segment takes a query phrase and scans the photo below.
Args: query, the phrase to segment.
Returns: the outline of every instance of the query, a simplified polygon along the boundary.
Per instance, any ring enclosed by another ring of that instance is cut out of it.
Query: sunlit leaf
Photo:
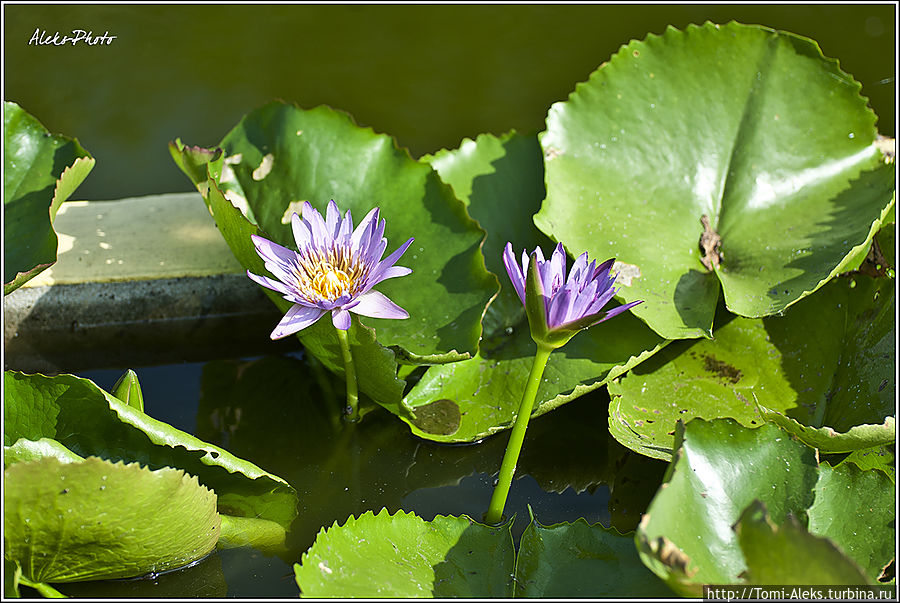
[[[129,406],[97,387],[93,382],[70,375],[51,377],[6,371],[4,387],[4,446],[11,446],[21,438],[28,440],[52,439],[80,457],[97,456],[110,461],[138,462],[152,469],[175,467],[199,478],[201,484],[216,491],[220,513],[238,516],[258,517],[276,522],[286,530],[296,514],[296,493],[285,481],[246,461],[238,458],[221,448],[204,442]]]
[[[510,597],[512,593],[512,575],[515,554],[509,524],[493,528],[476,523],[467,517],[438,516],[430,523],[411,513],[399,511],[392,516],[384,509],[376,515],[370,511],[357,518],[351,516],[344,525],[322,530],[311,548],[302,556],[301,563],[294,566],[296,581],[304,597],[436,597],[440,598],[463,597],[469,598]]]
[[[4,536],[6,555],[20,563],[23,575],[34,582],[57,582],[134,577],[181,567],[203,557],[212,550],[219,536],[220,519],[216,511],[216,495],[180,470],[164,468],[153,471],[135,464],[113,463],[93,457],[77,463],[61,463],[54,458],[14,464],[4,471]]]
[[[57,261],[58,241],[53,222],[60,205],[70,196],[91,170],[95,161],[76,139],[51,133],[36,119],[15,103],[4,101],[4,294],[8,294]]]
[[[861,85],[823,55],[815,41],[760,26],[706,24],[631,41],[576,88],[566,101],[551,106],[541,139],[546,165],[547,198],[534,223],[574,255],[587,251],[593,256],[616,256],[636,277],[618,293],[621,301],[646,300],[631,311],[667,339],[710,336],[721,285],[728,310],[750,318],[777,314],[823,285],[866,250],[893,202],[894,166],[885,164],[876,143],[875,116],[859,93]],[[700,223],[708,215],[709,229]],[[701,252],[701,236],[708,253]]]
[[[410,362],[447,362],[474,355],[481,332],[480,319],[497,288],[495,279],[485,270],[480,245],[485,233],[466,215],[465,208],[428,165],[415,161],[389,137],[355,125],[347,115],[323,106],[309,110],[275,101],[250,113],[220,142],[225,154],[221,175],[217,179],[222,192],[268,238],[286,246],[294,246],[289,223],[290,213],[306,200],[323,213],[328,200],[334,199],[342,211],[352,210],[357,222],[373,207],[379,207],[387,225],[388,252],[412,236],[416,240],[399,263],[414,269],[410,276],[385,282],[379,289],[411,314],[408,320],[362,319],[377,331],[379,344],[395,348]],[[179,163],[190,178],[198,178],[200,156],[196,152]],[[227,242],[233,249],[243,243],[223,230]]]
[[[867,580],[874,581],[892,556],[895,530],[893,521],[894,487],[891,478],[880,470],[862,471],[851,465],[837,469],[818,464],[815,450],[795,440],[778,427],[768,424],[750,430],[729,419],[710,421],[695,419],[687,424],[664,485],[658,490],[637,531],[636,540],[642,561],[675,590],[686,595],[701,593],[702,584],[739,584],[751,564],[745,554],[738,534],[733,529],[750,506],[759,502],[766,506],[768,525],[784,527],[790,516],[808,521],[808,531],[817,541],[826,538],[854,563],[865,570]],[[794,548],[808,546],[806,535],[793,535],[790,527],[777,538],[769,534],[770,557],[788,556]],[[778,576],[768,573],[758,583],[802,584],[786,565]]]
[[[834,279],[814,295],[804,299],[780,316],[752,319],[727,315],[719,320],[714,339],[676,342],[610,386],[609,431],[625,445],[641,453],[666,460],[672,455],[675,421],[698,417],[709,419],[731,417],[750,428],[772,419],[827,452],[848,451],[877,445],[893,439],[893,417],[896,386],[894,280],[856,275]]]
[[[533,226],[532,216],[539,208],[545,192],[540,179],[542,164],[537,138],[511,133],[498,138],[487,134],[463,142],[459,149],[440,152],[427,159],[467,205],[469,212],[488,232],[484,247],[486,265],[498,275],[502,289],[485,315],[485,335],[478,354],[473,359],[429,368],[408,394],[405,402],[416,411],[416,420],[405,419],[417,436],[439,441],[474,441],[511,426],[515,417],[535,351],[522,304],[511,285],[502,261],[502,249],[511,241],[518,255],[540,245],[548,255],[551,249],[550,241]],[[624,315],[580,333],[564,347],[551,354],[535,404],[536,417],[594,389],[655,353],[666,343],[633,316]]]

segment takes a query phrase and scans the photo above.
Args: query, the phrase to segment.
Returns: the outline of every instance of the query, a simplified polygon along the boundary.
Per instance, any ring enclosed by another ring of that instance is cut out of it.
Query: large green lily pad
[[[488,134],[463,142],[459,149],[441,152],[427,159],[467,205],[469,213],[488,231],[483,247],[488,268],[498,275],[502,290],[485,315],[485,336],[474,359],[429,368],[404,399],[407,407],[414,408],[416,419],[406,419],[415,434],[432,440],[453,442],[474,441],[509,427],[514,420],[535,351],[523,307],[510,282],[502,261],[502,251],[507,242],[512,242],[517,255],[540,246],[549,254],[551,242],[532,225],[531,217],[538,209],[545,192],[539,177],[543,166],[536,137],[510,133],[499,138]],[[580,333],[565,346],[551,354],[536,401],[534,416],[540,415],[594,389],[655,353],[667,343],[633,316],[624,315]]]
[[[225,154],[217,183],[226,197],[268,238],[288,247],[295,247],[289,223],[290,213],[306,200],[323,213],[328,200],[334,199],[342,211],[351,210],[357,222],[373,207],[381,207],[390,252],[412,236],[415,241],[398,264],[412,267],[412,275],[384,282],[377,288],[410,313],[409,320],[363,319],[377,331],[379,344],[397,349],[403,359],[416,363],[445,362],[472,356],[476,350],[481,331],[480,322],[488,303],[497,291],[496,281],[485,269],[480,246],[485,233],[467,215],[464,207],[428,165],[414,160],[389,137],[355,125],[349,116],[324,106],[309,110],[275,101],[246,115],[220,144]],[[205,179],[198,180],[198,150],[190,161],[175,158],[204,193]],[[222,232],[231,248],[243,243]],[[172,155],[183,153],[175,144]]]
[[[697,417],[708,419],[730,416],[749,428],[773,420],[825,452],[845,452],[893,442],[895,431],[893,420],[896,370],[893,279],[875,279],[857,274],[838,278],[778,316],[756,319],[728,316],[718,322],[715,339],[675,342],[653,358],[610,385],[609,431],[623,444],[645,455],[669,460],[673,445],[675,423]]]
[[[695,419],[686,425],[666,480],[647,510],[635,537],[643,562],[674,589],[686,595],[699,595],[702,584],[738,584],[749,565],[738,536],[732,528],[756,500],[766,505],[768,521],[775,526],[784,526],[791,516],[808,520],[808,533],[819,538],[826,538],[863,571],[869,581],[874,581],[892,557],[894,538],[894,486],[890,476],[879,470],[862,471],[851,464],[834,469],[817,463],[816,451],[792,439],[787,432],[768,424],[750,430],[729,419],[710,421]],[[780,539],[770,539],[770,555],[776,557],[797,546],[807,546],[783,535]],[[785,566],[779,575],[766,574],[766,578],[782,584],[796,584],[798,578]]]
[[[574,522],[543,526],[533,516],[521,539],[516,561],[516,597],[593,597],[602,598],[637,597],[672,597],[672,591],[643,565],[635,549],[633,536],[620,534],[613,528],[605,528],[599,524],[590,525],[582,518]]]
[[[36,119],[14,102],[4,101],[4,294],[8,294],[57,261],[58,241],[53,222],[60,205],[70,196],[91,170],[95,161],[76,139],[51,133]]]
[[[759,26],[706,24],[630,42],[575,89],[568,100],[552,105],[541,140],[546,162],[547,199],[535,219],[535,225],[576,255],[584,251],[599,257],[616,256],[635,277],[619,293],[621,301],[646,300],[631,311],[667,339],[710,337],[721,284],[727,309],[742,316],[761,317],[779,313],[819,288],[865,252],[893,201],[894,167],[884,163],[876,143],[875,116],[859,93],[861,85],[823,55],[813,40]],[[701,236],[703,241],[713,263],[702,263]],[[700,221],[708,215],[708,229]]]
[[[95,456],[114,462],[137,462],[154,470],[169,467],[177,468],[197,477],[201,484],[216,491],[219,511],[224,514],[268,520],[287,530],[296,514],[297,497],[293,488],[280,478],[266,472],[249,462],[238,458],[221,448],[204,442],[163,422],[154,419],[108,394],[88,380],[69,375],[50,377],[6,371],[4,386],[4,445],[14,447],[19,440],[38,442],[43,438],[55,441],[76,455],[83,457]]]
[[[219,536],[220,518],[216,511],[216,495],[180,470],[164,468],[153,471],[135,464],[114,463],[92,457],[76,463],[60,463],[55,457],[14,464],[4,471],[4,540],[6,557],[19,563],[24,577],[35,582],[63,582],[134,577],[182,567],[203,557],[214,549]]]
[[[296,581],[304,597],[324,597],[457,597],[478,598],[511,596],[515,553],[509,524],[498,527],[483,526],[466,517],[438,516],[432,521],[425,521],[414,514],[400,511],[393,515],[382,509],[377,515],[369,511],[357,518],[351,516],[344,525],[322,530],[311,548],[303,554],[300,564],[294,565]]]

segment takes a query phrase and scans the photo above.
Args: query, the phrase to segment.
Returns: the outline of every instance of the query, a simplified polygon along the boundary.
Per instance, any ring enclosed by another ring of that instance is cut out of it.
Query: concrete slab
[[[102,368],[120,368],[266,354],[301,349],[296,337],[274,342],[267,337],[282,316],[257,285],[248,279],[219,233],[198,193],[186,193],[97,202],[67,202],[60,208],[55,225],[59,238],[59,262],[4,298],[4,368],[29,372],[57,373]]]
[[[57,263],[30,280],[25,286],[31,287],[92,282],[107,282],[161,278],[195,277],[244,272],[218,231],[199,192],[148,196],[114,201],[91,202],[83,201],[65,202],[59,209],[54,225],[59,238]]]

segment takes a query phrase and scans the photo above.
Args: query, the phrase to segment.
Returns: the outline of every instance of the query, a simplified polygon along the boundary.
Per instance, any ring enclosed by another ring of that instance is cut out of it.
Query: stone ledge
[[[29,372],[57,373],[102,368],[117,368],[283,352],[301,348],[296,337],[274,342],[267,337],[282,316],[257,284],[249,280],[223,240],[198,194],[175,194],[102,202],[77,202],[58,214],[55,226],[60,236],[59,262],[4,298],[4,368]]]

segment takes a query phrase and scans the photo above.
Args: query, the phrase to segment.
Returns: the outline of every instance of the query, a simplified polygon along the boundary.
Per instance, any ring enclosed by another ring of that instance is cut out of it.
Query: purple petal
[[[326,213],[326,220],[325,224],[326,230],[333,240],[336,238],[339,229],[341,225],[340,212],[333,199],[328,202]]]
[[[366,249],[370,240],[374,222],[378,219],[379,208],[375,207],[369,211],[352,234],[351,239],[351,246],[355,249],[364,249],[360,242],[364,240]]]
[[[413,272],[411,268],[400,266],[392,266],[382,270],[379,267],[378,278],[372,282],[372,287],[379,282],[392,278],[405,276]]]
[[[332,311],[332,320],[333,324],[337,329],[348,330],[351,325],[351,318],[349,312],[342,308],[337,308]]]
[[[578,294],[572,308],[571,312],[572,320],[576,320],[588,315],[588,310],[597,295],[598,285],[597,281],[590,281]]]
[[[566,279],[566,253],[562,244],[560,241],[554,250],[549,262],[549,273],[550,279],[549,283],[552,288],[549,290],[554,292],[560,288]],[[548,283],[545,279],[545,291]]]
[[[290,308],[270,335],[271,339],[276,340],[297,332],[313,324],[324,314],[323,310],[296,304]]]
[[[291,250],[257,235],[251,235],[251,239],[256,249],[257,253],[263,260],[266,268],[279,280],[286,283],[293,282],[294,279],[293,270],[296,260],[297,254]]]
[[[320,248],[324,247],[329,240],[327,234],[326,224],[323,218],[319,212],[313,208],[311,204],[305,202],[303,206],[303,218],[308,226],[312,236],[312,242],[315,247]]]
[[[335,237],[335,241],[339,244],[344,246],[349,245],[353,227],[353,221],[351,213],[351,210],[348,209],[343,220],[340,223],[339,230]]]
[[[375,290],[371,290],[357,298],[357,303],[349,310],[360,315],[376,318],[395,319],[404,319],[409,317],[408,312],[394,303],[385,295]]]
[[[550,300],[548,306],[547,319],[547,323],[550,328],[553,328],[579,318],[571,316],[572,305],[576,298],[576,295],[571,286],[565,286],[554,295]]]
[[[293,213],[291,217],[291,223],[293,235],[298,248],[301,251],[308,247],[312,241],[312,235],[307,224],[303,221],[297,213]]]
[[[248,270],[247,275],[250,279],[267,288],[276,291],[285,295],[295,295],[295,293],[286,285],[280,281],[270,279],[267,277],[254,274]]]
[[[525,277],[523,272],[516,263],[514,252],[511,242],[508,242],[503,253],[503,261],[510,280],[514,288],[522,303],[525,304]],[[527,255],[523,254],[523,258],[527,258]]]
[[[587,260],[588,256],[587,251],[576,258],[570,270],[566,283],[569,284],[579,283],[578,289],[581,289],[586,282],[585,275],[589,275],[587,268],[588,264]]]
[[[391,277],[384,275],[405,252],[414,240],[414,238],[410,238],[406,242],[393,252],[386,258],[380,262],[370,276],[370,282],[373,287],[376,283]],[[396,274],[393,276],[402,276],[402,274]],[[412,270],[406,269],[410,271],[403,274],[408,274]]]
[[[616,307],[612,309],[600,320],[597,322],[602,322],[611,318],[626,311],[635,306],[643,302],[643,300],[639,300]]]
[[[614,297],[618,290],[612,287],[600,292],[600,293],[588,308],[585,313],[587,315],[600,312],[605,305]]]

